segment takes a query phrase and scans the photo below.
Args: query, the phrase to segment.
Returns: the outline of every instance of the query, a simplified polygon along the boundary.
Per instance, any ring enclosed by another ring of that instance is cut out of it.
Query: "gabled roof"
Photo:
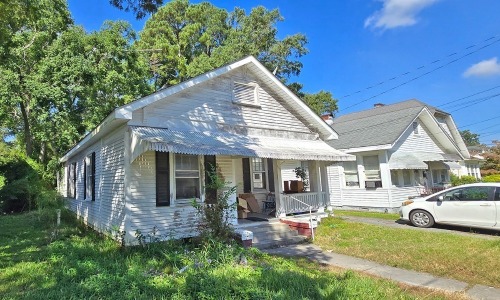
[[[245,58],[203,74],[181,83],[174,86],[162,89],[152,94],[115,109],[112,113],[105,118],[103,122],[88,134],[59,160],[63,162],[72,156],[84,149],[95,141],[113,130],[118,126],[127,122],[132,119],[132,114],[134,111],[178,93],[184,90],[220,76],[225,74],[235,69],[245,66],[255,73],[271,92],[275,96],[280,97],[299,119],[308,127],[319,134],[322,139],[327,140],[337,139],[338,136],[334,129],[330,126],[315,113],[299,98],[291,91],[256,59],[252,55]]]
[[[451,137],[435,118],[436,114],[448,117],[448,113],[415,99],[411,99],[406,101],[374,108],[358,112],[345,115],[334,119],[332,125],[339,135],[339,139],[330,141],[329,144],[338,149],[357,149],[361,148],[382,149],[388,149],[392,148],[406,130],[412,125],[413,121],[420,117],[425,123],[437,129],[436,137],[444,143],[447,148],[455,150],[463,157],[468,157],[468,153],[455,125],[451,119]]]
[[[417,117],[426,105],[422,102],[415,99],[374,108],[337,117],[333,121],[332,126],[339,135],[339,139],[330,142],[335,148],[340,149],[356,148],[383,145],[392,145],[401,135],[406,129]]]

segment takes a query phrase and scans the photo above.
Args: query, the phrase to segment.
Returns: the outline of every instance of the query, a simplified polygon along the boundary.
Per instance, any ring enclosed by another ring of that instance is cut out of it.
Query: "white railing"
[[[304,206],[308,206],[309,212],[309,227],[311,231],[311,235],[313,242],[314,240],[314,234],[313,221],[312,214],[313,206],[298,199],[293,196],[289,195],[283,195],[285,196],[290,200],[287,202],[292,202],[298,203]],[[294,201],[289,201],[292,200]],[[285,199],[284,197],[283,199]]]
[[[278,213],[283,214],[287,214],[307,212],[311,207],[311,210],[317,210],[321,208],[325,208],[328,204],[327,193],[325,192],[310,192],[306,193],[283,194],[279,196],[281,196],[281,200],[279,203]]]

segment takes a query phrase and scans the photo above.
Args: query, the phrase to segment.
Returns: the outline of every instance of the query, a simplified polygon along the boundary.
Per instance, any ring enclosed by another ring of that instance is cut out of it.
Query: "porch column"
[[[323,203],[321,195],[322,187],[321,179],[320,168],[319,162],[315,161],[308,161],[310,191],[312,192],[316,192],[316,196],[318,200],[318,204],[320,204],[318,208],[318,212],[324,211],[324,207],[321,207]]]
[[[330,201],[329,186],[327,169],[326,164],[326,162],[321,162],[320,165],[321,184],[322,188],[321,190],[324,194],[324,204],[327,209],[330,210],[332,209]]]
[[[276,213],[278,217],[285,217],[286,215],[282,209],[283,207],[282,197],[283,193],[283,185],[281,171],[281,167],[282,161],[280,160],[274,159],[272,160],[273,166],[274,177],[275,191]]]

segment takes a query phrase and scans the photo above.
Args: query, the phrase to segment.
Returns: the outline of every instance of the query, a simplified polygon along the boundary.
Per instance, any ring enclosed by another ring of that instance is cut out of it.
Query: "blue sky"
[[[266,0],[256,1],[215,0],[211,3],[231,11],[236,6],[249,10],[259,4],[269,9],[278,8],[286,20],[277,25],[280,37],[299,32],[307,35],[309,54],[301,59],[304,65],[302,72],[296,80],[304,84],[304,90],[311,92],[328,89],[339,101],[339,115],[370,108],[377,102],[388,104],[415,98],[434,106],[450,103],[440,108],[451,113],[460,129],[468,129],[481,135],[481,142],[489,144],[493,139],[500,140],[500,95],[500,91],[500,0],[411,0],[285,1]],[[145,20],[137,21],[132,14],[120,11],[110,5],[107,0],[69,0],[69,6],[76,24],[82,25],[87,31],[98,30],[104,20],[128,20],[137,32],[143,28]],[[460,99],[478,93],[476,96]]]

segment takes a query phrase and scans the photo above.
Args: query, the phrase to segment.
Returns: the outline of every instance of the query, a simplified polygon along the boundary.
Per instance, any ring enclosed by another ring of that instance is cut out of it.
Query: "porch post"
[[[282,211],[283,205],[283,201],[282,197],[283,193],[283,186],[281,172],[281,165],[282,161],[280,160],[274,159],[272,160],[273,166],[274,177],[275,191],[276,213],[278,217],[285,217],[286,215],[284,211],[283,209]]]
[[[324,204],[326,208],[327,209],[331,211],[332,207],[330,202],[329,187],[328,175],[327,171],[326,162],[320,162],[320,168],[321,182],[322,188],[321,190],[323,194],[324,192]]]

